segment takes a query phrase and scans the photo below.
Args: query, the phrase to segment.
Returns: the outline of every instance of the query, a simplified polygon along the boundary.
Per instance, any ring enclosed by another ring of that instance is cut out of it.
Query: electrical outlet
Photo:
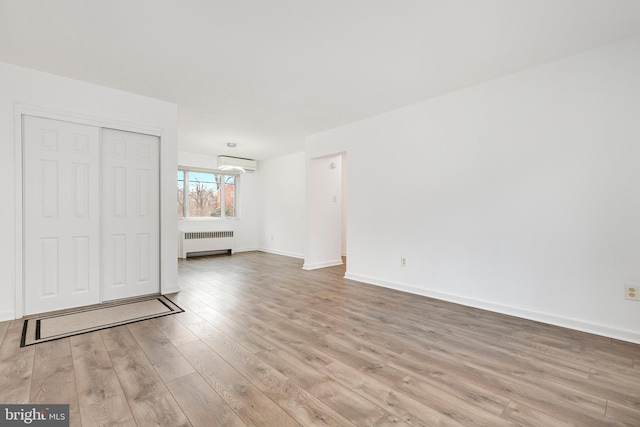
[[[635,285],[625,285],[625,299],[630,300],[640,301],[640,287],[639,287]]]
[[[407,265],[407,260],[405,256],[401,256],[401,258],[400,262],[402,267],[406,267]]]

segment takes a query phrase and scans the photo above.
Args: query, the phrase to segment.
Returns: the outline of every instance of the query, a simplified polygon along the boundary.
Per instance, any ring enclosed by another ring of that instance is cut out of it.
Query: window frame
[[[183,216],[177,219],[181,221],[209,221],[236,220],[240,220],[239,197],[239,180],[240,174],[228,171],[223,171],[215,169],[211,169],[183,166],[178,166],[177,172],[183,172]],[[221,192],[220,203],[220,217],[202,216],[204,217],[193,217],[189,216],[189,191],[184,191],[189,189],[189,172],[205,173],[222,176],[220,189],[217,191]],[[234,191],[234,204],[235,216],[227,216],[226,211],[226,181],[225,176],[235,176]],[[176,179],[179,183],[178,178],[176,173]]]

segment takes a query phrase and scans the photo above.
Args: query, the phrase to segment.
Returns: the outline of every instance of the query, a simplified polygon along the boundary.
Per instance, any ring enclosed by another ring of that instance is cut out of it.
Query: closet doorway
[[[159,293],[159,137],[26,115],[22,118],[23,152],[23,290],[25,315],[69,308],[136,296]]]

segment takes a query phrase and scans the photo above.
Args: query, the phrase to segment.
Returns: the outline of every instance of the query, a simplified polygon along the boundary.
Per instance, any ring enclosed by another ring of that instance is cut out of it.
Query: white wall
[[[260,166],[258,172],[248,172],[238,177],[237,193],[239,197],[238,218],[230,219],[178,219],[178,231],[210,231],[233,230],[236,243],[236,252],[256,250],[258,246],[258,186],[260,170]],[[209,169],[217,169],[217,156],[183,151],[178,151],[178,165],[182,167],[191,167]]]
[[[436,98],[307,138],[307,158],[346,151],[348,160],[347,240],[349,259],[346,277],[632,341],[640,343],[640,303],[622,299],[624,283],[640,284],[640,75],[640,38],[635,38]],[[407,256],[408,267],[400,267],[400,256]],[[312,198],[321,198],[322,194],[308,194]]]
[[[0,181],[2,185],[3,202],[0,207],[0,271],[3,279],[0,283],[0,320],[12,319],[22,310],[16,306],[16,286],[20,279],[21,270],[19,264],[21,249],[20,229],[21,225],[20,158],[20,128],[19,113],[25,111],[47,114],[59,118],[63,117],[95,124],[130,130],[154,132],[161,136],[161,234],[162,243],[161,262],[162,289],[166,292],[177,290],[177,269],[175,191],[177,133],[177,108],[175,104],[144,97],[7,64],[0,62]]]
[[[262,251],[300,258],[304,258],[305,215],[305,170],[306,160],[304,152],[300,152],[260,162],[259,207],[259,244]]]

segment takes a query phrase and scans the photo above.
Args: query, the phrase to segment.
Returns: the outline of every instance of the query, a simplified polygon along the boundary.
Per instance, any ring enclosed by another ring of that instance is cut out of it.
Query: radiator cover
[[[194,256],[200,254],[205,254],[209,252],[226,250],[233,254],[235,250],[235,244],[234,231],[230,230],[224,231],[181,231],[179,238],[179,254],[180,258],[187,258],[188,255]]]

